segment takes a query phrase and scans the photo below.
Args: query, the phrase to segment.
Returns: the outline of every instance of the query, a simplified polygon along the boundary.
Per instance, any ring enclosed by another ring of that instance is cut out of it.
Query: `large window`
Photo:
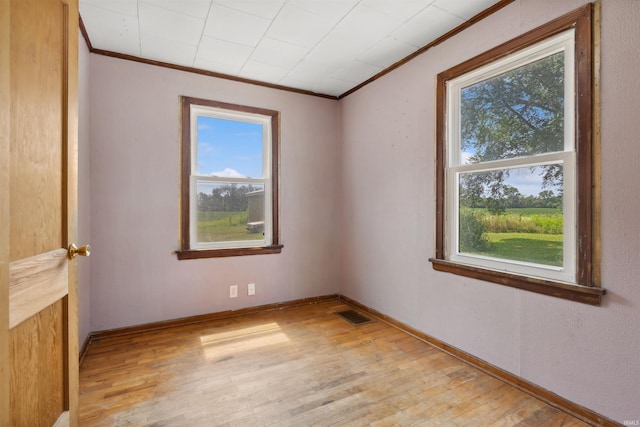
[[[592,49],[591,9],[589,5],[581,9],[438,75],[437,154],[437,213],[436,256],[431,260],[436,269],[598,305],[603,291],[593,284],[592,227]]]
[[[275,111],[186,97],[182,97],[182,163],[181,235],[182,249],[178,253],[179,259],[275,253],[281,250],[278,238],[278,163],[279,113]]]

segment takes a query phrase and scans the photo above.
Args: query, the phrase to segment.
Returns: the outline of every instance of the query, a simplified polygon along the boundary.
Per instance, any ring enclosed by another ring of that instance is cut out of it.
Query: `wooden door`
[[[67,248],[75,240],[77,225],[77,75],[78,9],[77,0],[0,0],[0,426],[28,426],[77,425],[78,402],[77,261],[67,258]]]

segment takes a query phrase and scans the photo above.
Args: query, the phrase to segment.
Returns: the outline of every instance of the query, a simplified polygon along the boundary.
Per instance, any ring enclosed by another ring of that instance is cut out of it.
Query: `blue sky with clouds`
[[[198,175],[212,175],[226,177],[262,177],[262,125],[253,123],[199,116],[198,121]]]

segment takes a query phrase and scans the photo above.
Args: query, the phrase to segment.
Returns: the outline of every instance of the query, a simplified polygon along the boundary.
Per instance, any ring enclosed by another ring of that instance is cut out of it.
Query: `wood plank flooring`
[[[405,333],[377,320],[356,327],[334,313],[350,308],[338,300],[323,303],[226,319],[92,342],[80,369],[80,425],[85,426],[444,426],[581,426],[585,424]]]

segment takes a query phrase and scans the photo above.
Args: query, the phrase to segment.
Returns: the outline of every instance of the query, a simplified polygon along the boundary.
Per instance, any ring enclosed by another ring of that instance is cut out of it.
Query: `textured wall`
[[[637,186],[640,157],[639,85],[636,72],[640,66],[640,3],[636,0],[602,0],[602,239],[603,257],[601,266],[603,285],[609,292],[602,307],[594,307],[434,271],[427,259],[434,254],[434,155],[435,81],[437,73],[580,6],[585,1],[520,0],[341,101],[343,128],[343,229],[347,232],[342,259],[343,294],[586,407],[620,421],[640,419],[640,362],[640,335],[636,329],[640,323],[640,287],[637,280],[640,248],[640,225],[634,220],[640,208]]]
[[[95,55],[91,55],[90,73],[91,161],[91,235],[93,248],[91,270],[91,331],[100,330],[334,293],[338,291],[338,250],[339,236],[335,229],[339,215],[335,194],[339,188],[339,121],[336,101],[312,97]],[[179,95],[185,95],[277,110],[281,111],[281,238],[284,248],[281,254],[179,261],[173,252],[178,248],[179,147],[178,143]],[[229,299],[229,284],[240,284],[239,298]],[[249,282],[256,283],[256,295],[248,298],[246,288]]]

